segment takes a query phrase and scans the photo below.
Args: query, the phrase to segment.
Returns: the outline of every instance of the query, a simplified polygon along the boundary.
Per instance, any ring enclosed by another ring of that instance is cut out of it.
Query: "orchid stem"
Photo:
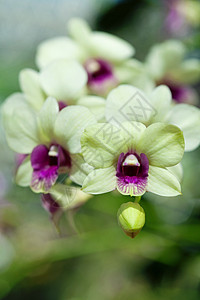
[[[138,203],[139,203],[141,199],[141,196],[135,196],[135,201],[133,202]]]

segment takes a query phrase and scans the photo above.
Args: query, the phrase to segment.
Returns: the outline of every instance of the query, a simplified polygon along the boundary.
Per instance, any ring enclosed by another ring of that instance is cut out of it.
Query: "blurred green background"
[[[14,167],[14,155],[7,147],[1,126],[0,131],[0,299],[9,300],[37,299],[50,300],[102,300],[173,299],[192,300],[200,299],[200,150],[185,154],[183,162],[184,169],[183,188],[183,196],[172,198],[159,197],[152,194],[146,194],[141,203],[146,213],[146,224],[140,234],[133,240],[127,237],[118,226],[116,214],[121,203],[130,200],[115,193],[106,194],[93,197],[84,205],[78,209],[68,211],[62,218],[60,224],[61,234],[59,235],[41,204],[40,197],[27,189],[16,186],[13,181]],[[34,58],[36,47],[41,40],[54,36],[66,34],[66,22],[70,17],[79,16],[86,18],[94,29],[104,30],[116,34],[132,43],[136,49],[136,58],[143,59],[152,45],[169,37],[165,31],[163,21],[166,15],[166,8],[164,1],[121,1],[107,0],[101,1],[91,0],[0,0],[0,101],[3,102],[8,95],[19,90],[18,74],[21,69],[27,67],[35,67]],[[183,39],[188,40],[193,52],[200,57],[198,30],[191,30]]]

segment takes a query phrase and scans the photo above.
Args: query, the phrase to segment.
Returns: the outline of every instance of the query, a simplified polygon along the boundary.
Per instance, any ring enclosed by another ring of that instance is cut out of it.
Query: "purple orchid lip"
[[[182,85],[171,85],[169,87],[171,91],[173,100],[177,102],[178,103],[184,103],[196,105],[198,101],[194,91],[191,87]]]
[[[60,172],[65,172],[71,168],[71,159],[69,153],[60,146],[61,145],[52,144],[49,148],[44,145],[39,145],[34,148],[31,154],[31,163],[33,170],[31,186],[34,190],[39,191],[42,189],[47,192],[56,181]]]
[[[114,74],[112,65],[108,62],[102,59],[98,58],[90,58],[85,62],[84,66],[86,71],[87,71],[88,77],[88,85],[91,90],[99,94],[104,94],[108,90],[116,86],[118,82]]]
[[[142,152],[139,156],[137,153],[133,152],[127,152],[126,154],[122,153],[120,154],[117,165],[117,170],[116,174],[117,180],[117,187],[119,191],[123,194],[138,195],[143,195],[146,190],[148,179],[149,164],[147,156],[143,153]]]
[[[170,88],[172,95],[172,97],[176,102],[181,103],[185,102],[188,97],[188,91],[187,87],[183,86],[178,86],[180,85],[174,86],[176,85],[172,85],[168,88]]]
[[[68,106],[65,102],[62,101],[58,101],[59,109],[59,111],[63,110],[64,108]]]
[[[181,103],[196,104],[196,99],[193,91],[191,87],[184,85],[177,84],[168,79],[166,79],[161,82],[158,83],[158,85],[163,84],[167,85],[169,88],[172,94],[172,99],[176,102],[180,104]]]

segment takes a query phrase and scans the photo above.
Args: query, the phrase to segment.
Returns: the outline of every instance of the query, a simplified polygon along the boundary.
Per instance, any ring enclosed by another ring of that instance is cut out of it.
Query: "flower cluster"
[[[144,63],[133,58],[135,51],[132,45],[119,38],[104,32],[93,32],[84,20],[72,19],[68,25],[69,37],[58,37],[42,42],[37,49],[36,61],[39,71],[25,69],[20,72],[19,77],[21,92],[13,94],[7,98],[2,108],[2,115],[6,138],[9,146],[16,154],[16,183],[24,187],[28,186],[36,193],[41,193],[43,206],[53,217],[59,212],[81,204],[94,194],[106,193],[116,190],[134,201],[123,204],[118,212],[118,221],[123,230],[132,237],[139,233],[145,222],[145,213],[139,203],[141,196],[148,192],[164,196],[176,196],[181,194],[181,185],[182,171],[181,162],[184,152],[196,149],[200,143],[200,110],[195,105],[198,101],[197,93],[190,85],[200,80],[200,60],[186,57],[187,49],[181,41],[172,40],[153,46]]]

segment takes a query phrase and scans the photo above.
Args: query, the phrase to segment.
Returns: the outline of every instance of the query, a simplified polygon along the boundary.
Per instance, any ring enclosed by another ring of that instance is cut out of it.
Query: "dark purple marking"
[[[114,74],[112,65],[108,62],[104,60],[97,58],[90,58],[85,62],[84,66],[86,71],[87,71],[88,77],[88,85],[91,90],[99,94],[103,94],[108,90],[116,86],[118,82]]]
[[[133,152],[129,152],[125,154],[121,153],[118,160],[116,176],[118,178],[117,182],[118,190],[124,194],[127,194],[140,195],[144,193],[147,185],[148,178],[149,164],[147,156],[143,153],[142,152],[139,156],[137,153]],[[134,165],[130,164],[125,164],[125,161],[128,156],[133,155],[137,158],[138,163]]]

